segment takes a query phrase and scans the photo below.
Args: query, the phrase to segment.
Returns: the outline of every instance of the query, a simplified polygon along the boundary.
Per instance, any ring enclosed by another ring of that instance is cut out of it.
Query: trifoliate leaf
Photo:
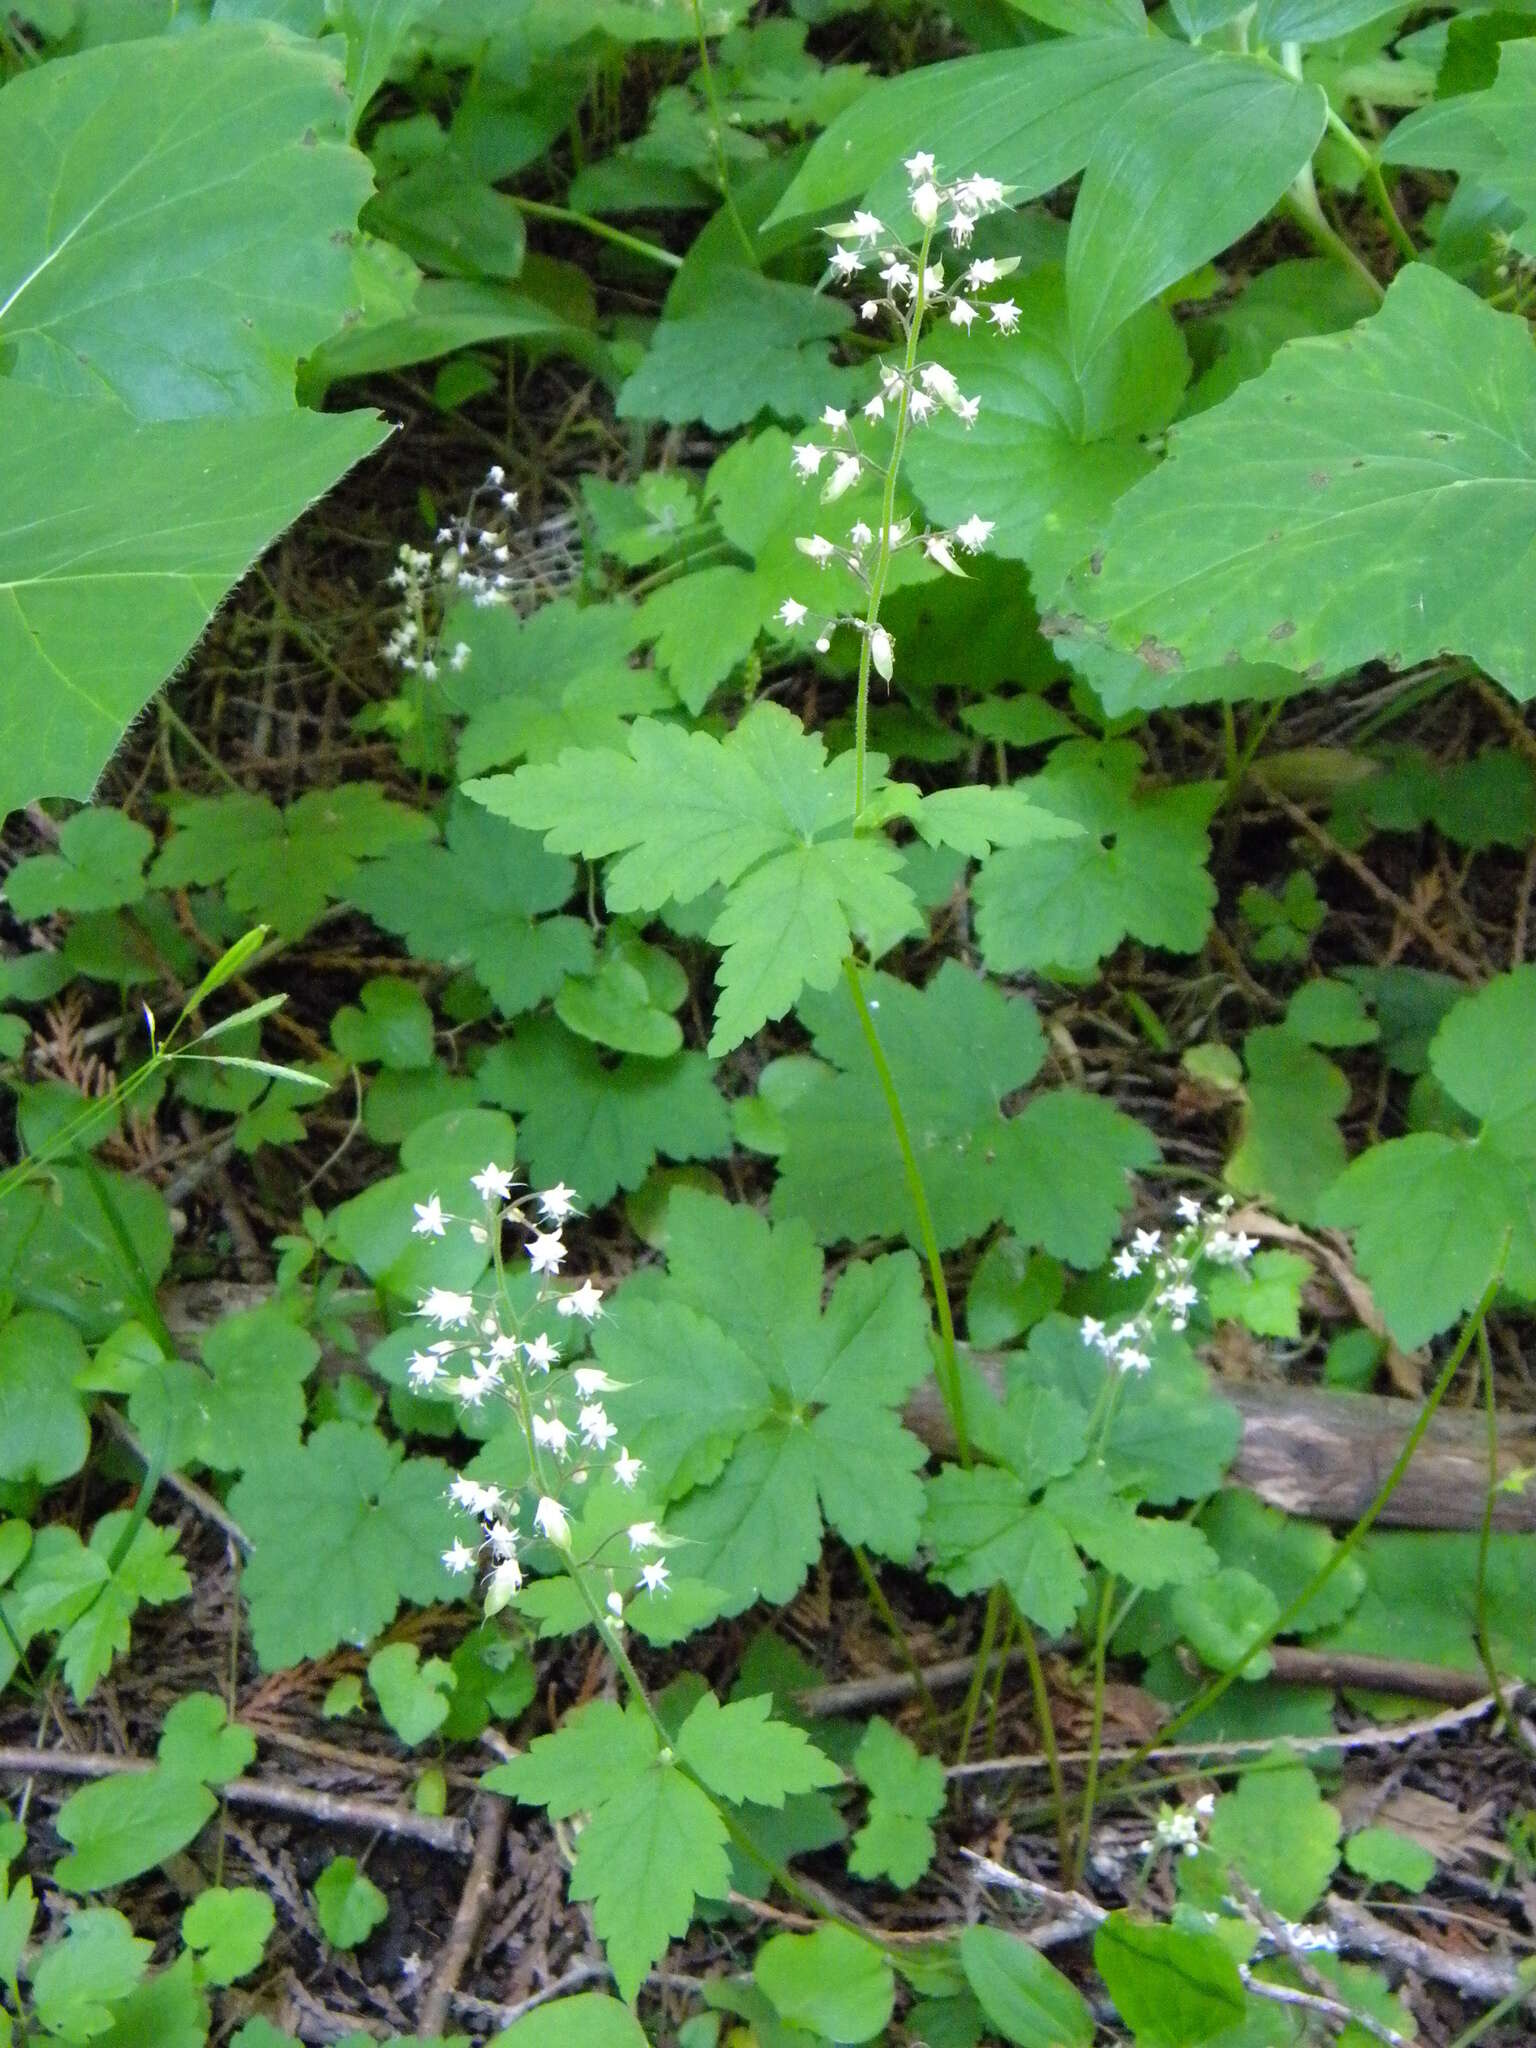
[[[1043,1037],[1034,1007],[948,960],[923,990],[876,972],[862,980],[914,1142],[939,1243],[947,1248],[979,1235],[1001,1218],[1023,1242],[1085,1267],[1106,1256],[1131,1197],[1128,1172],[1155,1163],[1157,1150],[1148,1132],[1108,1105],[1070,1090],[1037,1095],[1016,1116],[1004,1116],[1002,1105],[1036,1075],[1044,1055]],[[804,1218],[822,1242],[918,1233],[889,1116],[853,1004],[841,991],[803,1007],[818,1052],[830,1065],[781,1110],[784,1140],[773,1206],[776,1216]]]
[[[640,615],[633,605],[619,600],[583,606],[562,598],[541,605],[524,620],[511,607],[456,606],[444,623],[443,642],[469,649],[464,670],[439,677],[447,703],[469,716],[457,753],[460,776],[465,777],[521,760],[553,761],[564,746],[622,746],[626,718],[666,707],[669,695],[654,672],[630,666],[629,657],[641,640]]]
[[[890,1962],[874,1939],[862,1937],[841,1924],[826,1924],[807,1935],[780,1933],[769,1938],[759,1950],[754,1967],[754,1979],[780,2016],[794,2028],[835,2044],[862,2043],[883,2035],[894,2009],[895,1977]]]
[[[717,433],[743,425],[767,410],[790,422],[813,417],[850,382],[849,374],[828,362],[826,343],[853,323],[849,307],[835,298],[743,268],[732,270],[729,288],[711,305],[657,322],[644,359],[619,392],[616,409],[621,418],[683,423],[698,420]]]
[[[33,2005],[42,2025],[64,2042],[83,2042],[107,2031],[113,2023],[113,2008],[133,1991],[144,1975],[154,1944],[134,1937],[125,1916],[108,1908],[87,1908],[69,1914],[63,1940],[48,1944],[36,1961],[30,1986]]]
[[[641,620],[647,637],[653,639],[655,658],[685,709],[697,718],[715,691],[747,657],[779,605],[773,589],[755,573],[732,563],[710,565],[661,585],[645,602]]]
[[[1161,306],[1143,307],[1081,371],[1073,366],[1065,280],[1060,268],[1049,264],[1012,283],[1009,294],[1021,310],[1019,326],[1012,335],[942,333],[931,352],[955,377],[962,392],[981,399],[980,415],[967,425],[942,408],[908,445],[904,472],[932,520],[953,527],[977,511],[996,520],[987,550],[1030,563],[1038,590],[1050,593],[1090,543],[1118,496],[1153,466],[1144,439],[1165,429],[1177,410],[1189,372],[1189,357],[1173,317]]]
[[[803,1225],[773,1227],[749,1208],[679,1188],[669,1206],[669,1275],[624,1294],[596,1329],[596,1355],[623,1389],[609,1398],[610,1412],[670,1506],[665,1527],[690,1542],[689,1569],[728,1595],[730,1613],[762,1598],[790,1599],[820,1549],[823,1516],[846,1537],[890,1555],[911,1555],[923,1506],[916,1472],[925,1455],[897,1418],[898,1404],[928,1370],[927,1320],[916,1263],[908,1253],[846,1268],[822,1312],[822,1261]],[[713,1390],[707,1407],[696,1400],[702,1374]]]
[[[1207,1306],[1213,1321],[1236,1320],[1257,1335],[1292,1338],[1300,1336],[1301,1289],[1313,1275],[1312,1263],[1301,1254],[1275,1249],[1258,1253],[1241,1268],[1227,1267],[1212,1273],[1207,1290]]]
[[[924,1537],[934,1554],[934,1576],[957,1594],[986,1591],[1000,1582],[1027,1619],[1054,1637],[1066,1632],[1078,1611],[1086,1585],[1086,1573],[1067,1529],[1052,1514],[1031,1504],[1029,1490],[1010,1472],[994,1468],[949,1466],[930,1481]]]
[[[385,1719],[401,1743],[414,1748],[441,1727],[448,1714],[454,1682],[453,1670],[443,1659],[433,1658],[422,1660],[417,1646],[410,1643],[393,1643],[377,1651],[369,1661],[368,1678]]]
[[[439,1459],[405,1458],[399,1448],[365,1425],[329,1421],[316,1430],[302,1447],[254,1459],[230,1495],[230,1507],[251,1540],[252,1555],[243,1577],[254,1649],[265,1670],[328,1654],[343,1642],[364,1645],[389,1626],[403,1597],[422,1602],[451,1597],[457,1586],[439,1560],[458,1530],[445,1500],[450,1471]]]
[[[199,1894],[183,1913],[181,1930],[184,1944],[198,1954],[198,1973],[204,1983],[225,1986],[256,1969],[275,1925],[275,1906],[268,1894],[253,1887],[228,1888],[214,1885]]]
[[[1208,1845],[1250,1883],[1268,1908],[1289,1921],[1301,1920],[1323,1896],[1339,1860],[1340,1822],[1338,1810],[1322,1798],[1314,1773],[1299,1763],[1263,1764],[1246,1772],[1235,1790],[1219,1798],[1208,1830]]]
[[[362,1871],[353,1857],[345,1856],[332,1859],[315,1883],[312,1894],[322,1933],[336,1948],[353,1949],[388,1916],[388,1900]]]
[[[1326,676],[1376,658],[1405,665],[1453,652],[1468,655],[1521,701],[1536,693],[1536,667],[1523,612],[1536,508],[1536,360],[1524,320],[1496,312],[1432,265],[1411,263],[1398,274],[1380,311],[1346,333],[1288,343],[1265,371],[1220,405],[1172,430],[1169,460],[1120,500],[1099,551],[1070,579],[1063,600],[1155,666],[1211,667],[1235,656]],[[1443,372],[1431,394],[1422,366],[1432,360]],[[1166,547],[1171,530],[1184,536],[1175,560]]]
[[[520,1151],[538,1185],[570,1184],[588,1207],[604,1204],[618,1189],[639,1187],[658,1155],[686,1161],[719,1156],[731,1143],[727,1107],[712,1083],[713,1063],[691,1050],[666,1059],[628,1057],[609,1067],[594,1048],[550,1018],[521,1023],[483,1062],[477,1078],[483,1096],[520,1112]]]
[[[686,902],[720,882],[730,891],[710,933],[725,949],[718,973],[723,998],[710,1052],[726,1052],[769,1018],[782,1014],[805,984],[830,987],[857,934],[880,951],[921,922],[893,850],[877,839],[854,839],[852,755],[827,763],[824,744],[780,706],[756,704],[723,741],[642,718],[629,730],[628,751],[566,750],[558,763],[469,783],[468,795],[515,823],[544,832],[550,849],[594,858],[617,855],[605,874],[605,895],[611,910],[655,912],[672,899]]]
[[[1501,976],[1451,1010],[1430,1043],[1429,1064],[1441,1087],[1482,1124],[1473,1140],[1427,1130],[1373,1147],[1355,1160],[1321,1199],[1319,1219],[1355,1228],[1357,1259],[1396,1341],[1407,1349],[1422,1343],[1471,1308],[1504,1259],[1504,1281],[1521,1295],[1536,1295],[1536,1093],[1531,1080],[1536,1031],[1536,967],[1526,966]]]
[[[77,1390],[89,1368],[89,1358],[76,1328],[62,1317],[42,1310],[18,1314],[0,1326],[0,1480],[52,1486],[80,1471],[90,1448],[90,1427],[86,1406]]]
[[[359,991],[359,1005],[345,1005],[332,1016],[331,1037],[340,1055],[355,1064],[376,1064],[392,1069],[419,1069],[432,1065],[434,1025],[431,1008],[415,985],[395,977],[373,977]]]
[[[29,922],[59,911],[79,913],[115,908],[141,901],[146,889],[141,869],[153,850],[153,838],[145,828],[116,810],[86,808],[67,820],[60,829],[56,851],[20,860],[5,879],[5,896],[15,917]]]
[[[417,844],[434,836],[429,818],[392,801],[373,783],[350,783],[308,793],[280,811],[267,797],[247,795],[190,798],[175,809],[172,834],[151,870],[151,882],[165,888],[222,883],[231,908],[271,924],[282,937],[296,937],[311,925],[332,897],[346,896],[359,863],[402,844]]]
[[[1199,950],[1209,925],[1216,892],[1205,865],[1209,852],[1207,826],[1221,794],[1219,784],[1191,784],[1156,790],[1139,789],[1143,754],[1133,741],[1069,741],[1055,749],[1044,771],[1019,786],[1039,806],[1081,825],[1082,835],[1058,842],[1036,842],[999,851],[982,867],[975,884],[978,935],[987,964],[998,973],[1055,966],[1073,972],[1088,972],[1129,934],[1149,945],[1187,953]]]
[[[162,1605],[187,1595],[191,1584],[176,1552],[177,1532],[145,1521],[132,1534],[126,1552],[113,1569],[112,1558],[130,1531],[131,1515],[124,1509],[101,1518],[86,1545],[67,1524],[53,1524],[40,1530],[6,1597],[7,1615],[20,1642],[42,1633],[58,1633],[57,1651],[67,1684],[77,1701],[84,1700],[110,1667],[114,1657],[129,1648],[131,1622],[139,1604]],[[7,1677],[15,1667],[15,1647],[8,1639],[0,1643],[0,1669]]]
[[[770,1718],[774,1701],[766,1694],[721,1705],[712,1693],[705,1693],[683,1724],[673,1744],[677,1754],[710,1791],[733,1805],[749,1804],[777,1809],[790,1797],[841,1783],[843,1775],[837,1764],[812,1745],[803,1730]]]
[[[1042,1500],[1045,1510],[1057,1518],[1083,1552],[1117,1577],[1148,1590],[1193,1583],[1214,1570],[1216,1561],[1202,1533],[1191,1523],[1138,1514],[1134,1502],[1112,1491],[1104,1476],[1085,1468],[1047,1488]]]
[[[943,1809],[946,1795],[943,1767],[937,1758],[922,1755],[905,1736],[882,1718],[872,1719],[854,1754],[854,1769],[870,1794],[867,1819],[854,1837],[849,1858],[850,1873],[865,1880],[885,1878],[900,1889],[909,1889],[924,1874],[935,1852],[935,1836],[930,1823]]]

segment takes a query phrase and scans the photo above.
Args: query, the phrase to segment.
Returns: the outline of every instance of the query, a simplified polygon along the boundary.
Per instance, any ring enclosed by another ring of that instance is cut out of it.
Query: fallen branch
[[[418,2013],[419,2029],[424,2036],[440,2035],[447,2023],[450,2005],[489,1905],[509,1813],[509,1801],[489,1794],[477,1797],[471,1819],[475,1832],[473,1855],[446,1944]]]
[[[350,1796],[336,1795],[285,1781],[257,1778],[238,1778],[218,1787],[219,1795],[231,1805],[294,1815],[326,1825],[349,1827],[415,1841],[446,1854],[469,1855],[474,1843],[468,1823],[462,1819],[431,1816]],[[146,1760],[92,1752],[35,1749],[21,1746],[0,1746],[0,1774],[28,1777],[46,1775],[90,1779],[145,1773],[157,1767]]]

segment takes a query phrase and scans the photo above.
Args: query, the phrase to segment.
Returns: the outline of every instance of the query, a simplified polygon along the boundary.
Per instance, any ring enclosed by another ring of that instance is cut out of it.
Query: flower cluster
[[[1153,1835],[1140,1843],[1141,1854],[1152,1855],[1171,1848],[1187,1856],[1196,1855],[1201,1845],[1201,1827],[1213,1814],[1216,1795],[1208,1793],[1197,1798],[1189,1808],[1174,1808],[1165,1803],[1160,1804]]]
[[[1085,1342],[1102,1353],[1120,1373],[1144,1372],[1150,1368],[1152,1343],[1162,1325],[1182,1333],[1200,1297],[1196,1276],[1200,1264],[1244,1266],[1257,1247],[1257,1240],[1242,1231],[1226,1227],[1233,1204],[1231,1196],[1223,1196],[1209,1212],[1191,1197],[1181,1196],[1176,1203],[1177,1230],[1167,1235],[1161,1230],[1137,1229],[1130,1243],[1117,1251],[1111,1266],[1116,1277],[1128,1280],[1143,1277],[1150,1283],[1144,1304],[1135,1315],[1110,1323],[1094,1317],[1083,1317],[1080,1331]]]
[[[485,1571],[487,1613],[499,1611],[524,1585],[522,1546],[538,1538],[570,1557],[573,1541],[570,1494],[602,1474],[632,1493],[644,1467],[620,1440],[601,1397],[619,1388],[595,1365],[561,1366],[562,1346],[549,1334],[549,1310],[557,1318],[590,1325],[602,1312],[602,1294],[589,1278],[572,1289],[557,1285],[569,1256],[562,1228],[577,1211],[575,1192],[563,1184],[519,1196],[512,1172],[492,1161],[470,1180],[479,1213],[461,1216],[445,1210],[439,1193],[414,1204],[413,1235],[441,1240],[462,1227],[494,1264],[494,1284],[486,1290],[432,1287],[420,1298],[416,1315],[436,1333],[407,1360],[408,1383],[417,1394],[452,1398],[469,1411],[499,1400],[509,1407],[526,1446],[526,1480],[511,1488],[461,1473],[449,1487],[453,1504],[478,1518],[481,1536],[475,1545],[458,1538],[442,1557],[455,1574]],[[659,1594],[669,1585],[663,1535],[653,1521],[639,1517],[625,1531],[638,1587]],[[521,1315],[515,1310],[504,1260],[508,1235],[520,1239],[528,1274],[538,1283],[531,1305]],[[612,1589],[605,1596],[609,1626],[623,1620],[623,1595]]]
[[[455,522],[437,528],[434,552],[402,543],[388,583],[400,593],[400,616],[383,645],[384,660],[403,671],[435,681],[444,666],[461,671],[469,660],[470,648],[463,640],[444,650],[442,627],[449,600],[465,596],[479,609],[509,603],[512,580],[507,567],[511,552],[505,516],[517,508],[518,494],[505,488],[505,471],[493,464]]]
[[[1021,314],[1013,299],[980,297],[1018,266],[1015,258],[980,257],[949,272],[932,248],[937,232],[946,232],[957,249],[969,244],[978,219],[1006,203],[1007,187],[980,175],[940,184],[930,152],[907,158],[908,206],[918,231],[915,245],[867,210],[826,230],[833,240],[829,271],[844,284],[859,279],[861,317],[893,325],[904,344],[901,362],[880,365],[877,388],[854,421],[845,409],[827,406],[816,432],[793,448],[792,462],[801,479],[821,479],[823,504],[833,504],[869,474],[891,483],[908,433],[946,411],[968,428],[979,415],[980,399],[963,392],[952,370],[937,360],[918,361],[918,344],[927,321],[940,314],[964,332],[981,320],[1003,335],[1015,333]],[[817,532],[797,539],[797,547],[821,569],[837,560],[870,593],[893,553],[915,547],[947,574],[964,575],[959,555],[982,549],[995,523],[974,514],[951,529],[915,530],[909,520],[884,522],[878,531],[863,519],[854,522],[841,542]],[[887,682],[892,676],[894,648],[889,631],[874,619],[842,614],[814,615],[807,604],[789,597],[777,616],[792,631],[812,619],[818,651],[827,652],[835,629],[844,624],[867,637],[872,666]],[[890,417],[894,439],[888,464],[861,446],[861,433],[881,426]]]

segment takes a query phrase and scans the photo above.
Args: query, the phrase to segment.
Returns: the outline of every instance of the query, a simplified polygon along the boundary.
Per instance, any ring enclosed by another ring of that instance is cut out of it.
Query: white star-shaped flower
[[[808,614],[807,608],[803,603],[788,597],[778,609],[777,616],[783,625],[790,629],[796,628],[804,621]]]
[[[567,1547],[570,1540],[570,1528],[568,1518],[561,1504],[551,1497],[543,1496],[538,1500],[533,1517],[536,1528],[551,1542],[560,1547]]]
[[[983,519],[977,515],[972,515],[955,529],[955,539],[965,551],[974,553],[984,547],[994,528],[995,522]]]
[[[527,1363],[534,1371],[547,1372],[558,1360],[560,1353],[546,1333],[541,1333],[533,1339],[524,1343],[523,1348]]]
[[[624,1447],[619,1456],[615,1459],[612,1467],[613,1475],[620,1485],[632,1490],[644,1468],[641,1460],[632,1456]]]
[[[794,468],[803,477],[809,478],[818,474],[828,451],[812,441],[792,446],[792,460]]]
[[[462,1326],[470,1321],[474,1313],[474,1300],[471,1294],[458,1292],[434,1286],[421,1301],[417,1313],[442,1328]]]
[[[575,1210],[575,1191],[560,1182],[538,1194],[539,1210],[545,1221],[558,1225],[571,1216]]]
[[[669,1572],[665,1561],[658,1559],[643,1567],[640,1576],[640,1580],[646,1591],[653,1593],[664,1591],[669,1583]]]
[[[478,1174],[471,1177],[471,1185],[486,1203],[504,1203],[510,1195],[513,1183],[512,1173],[491,1162]]]
[[[415,1220],[411,1226],[413,1235],[428,1236],[444,1238],[446,1230],[446,1221],[439,1196],[434,1193],[427,1202],[413,1204]]]
[[[546,1233],[536,1231],[525,1249],[530,1262],[531,1271],[536,1275],[544,1273],[557,1274],[567,1255],[567,1250],[558,1231]]]
[[[558,1314],[567,1317],[578,1317],[590,1323],[598,1316],[601,1310],[601,1292],[589,1279],[571,1293],[561,1296],[556,1305]]]

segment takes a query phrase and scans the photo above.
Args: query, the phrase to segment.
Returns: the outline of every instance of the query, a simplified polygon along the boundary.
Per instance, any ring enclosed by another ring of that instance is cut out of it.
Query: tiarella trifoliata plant
[[[591,1617],[606,1634],[622,1625],[626,1591],[663,1594],[670,1579],[657,1522],[639,1513],[624,1526],[622,1546],[610,1535],[597,1552],[577,1555],[572,1538],[586,1488],[605,1477],[632,1494],[644,1467],[621,1443],[601,1397],[617,1389],[602,1369],[562,1363],[562,1345],[546,1327],[551,1317],[578,1329],[601,1315],[601,1292],[589,1277],[573,1287],[560,1284],[568,1255],[562,1228],[577,1211],[575,1191],[563,1184],[522,1193],[511,1169],[492,1161],[469,1180],[474,1207],[462,1214],[445,1209],[439,1193],[413,1205],[412,1234],[437,1240],[462,1230],[487,1251],[491,1275],[485,1287],[462,1290],[434,1286],[421,1296],[415,1313],[435,1333],[408,1359],[408,1383],[417,1394],[449,1396],[465,1411],[504,1406],[526,1462],[519,1483],[498,1483],[463,1473],[452,1482],[451,1500],[480,1523],[477,1542],[455,1539],[442,1561],[454,1574],[482,1573],[486,1614],[498,1613],[524,1587],[524,1548],[538,1541],[549,1546],[585,1593],[601,1580]],[[509,1241],[518,1250],[537,1289],[521,1309],[514,1302],[506,1262]]]
[[[444,648],[444,616],[453,600],[466,600],[482,610],[510,603],[512,579],[507,566],[512,558],[506,517],[518,508],[518,492],[506,488],[505,469],[499,464],[490,467],[483,482],[472,492],[459,518],[436,529],[433,550],[402,543],[387,582],[399,595],[399,615],[381,650],[387,663],[408,675],[418,675],[428,682],[436,680],[445,668],[461,672],[470,657],[469,643],[459,640]]]
[[[1175,1205],[1177,1227],[1171,1231],[1141,1228],[1114,1255],[1110,1269],[1119,1280],[1143,1280],[1147,1288],[1144,1304],[1135,1314],[1109,1321],[1089,1316],[1080,1324],[1083,1340],[1102,1352],[1120,1374],[1146,1372],[1152,1364],[1152,1345],[1161,1328],[1180,1334],[1188,1328],[1190,1313],[1200,1300],[1199,1270],[1203,1262],[1216,1267],[1244,1267],[1257,1249],[1257,1240],[1244,1231],[1226,1227],[1235,1202],[1223,1195],[1209,1211],[1191,1196],[1180,1196]]]
[[[1017,268],[1017,258],[962,258],[981,217],[1006,205],[1009,189],[994,178],[977,174],[942,183],[932,153],[920,151],[905,161],[911,229],[905,234],[863,209],[825,230],[833,242],[828,275],[860,294],[860,318],[895,332],[900,357],[880,363],[878,387],[853,419],[846,409],[828,406],[820,418],[825,435],[795,444],[792,459],[798,476],[823,480],[821,502],[830,506],[871,473],[882,482],[878,527],[857,519],[839,541],[817,532],[797,538],[796,546],[817,568],[840,562],[867,594],[863,616],[819,613],[797,596],[786,597],[777,615],[786,627],[812,626],[817,651],[828,652],[835,630],[846,625],[860,636],[855,733],[855,815],[864,810],[870,668],[888,683],[894,674],[895,642],[880,617],[893,558],[913,547],[948,574],[964,575],[958,554],[980,552],[996,524],[976,511],[950,529],[933,529],[896,516],[897,488],[908,435],[943,410],[968,426],[978,417],[980,400],[965,394],[945,364],[922,356],[923,332],[940,316],[966,332],[981,318],[1004,337],[1018,329],[1019,307],[1008,297],[981,298]],[[874,434],[889,435],[883,458],[866,445]],[[941,237],[950,245],[943,255],[934,252]]]

